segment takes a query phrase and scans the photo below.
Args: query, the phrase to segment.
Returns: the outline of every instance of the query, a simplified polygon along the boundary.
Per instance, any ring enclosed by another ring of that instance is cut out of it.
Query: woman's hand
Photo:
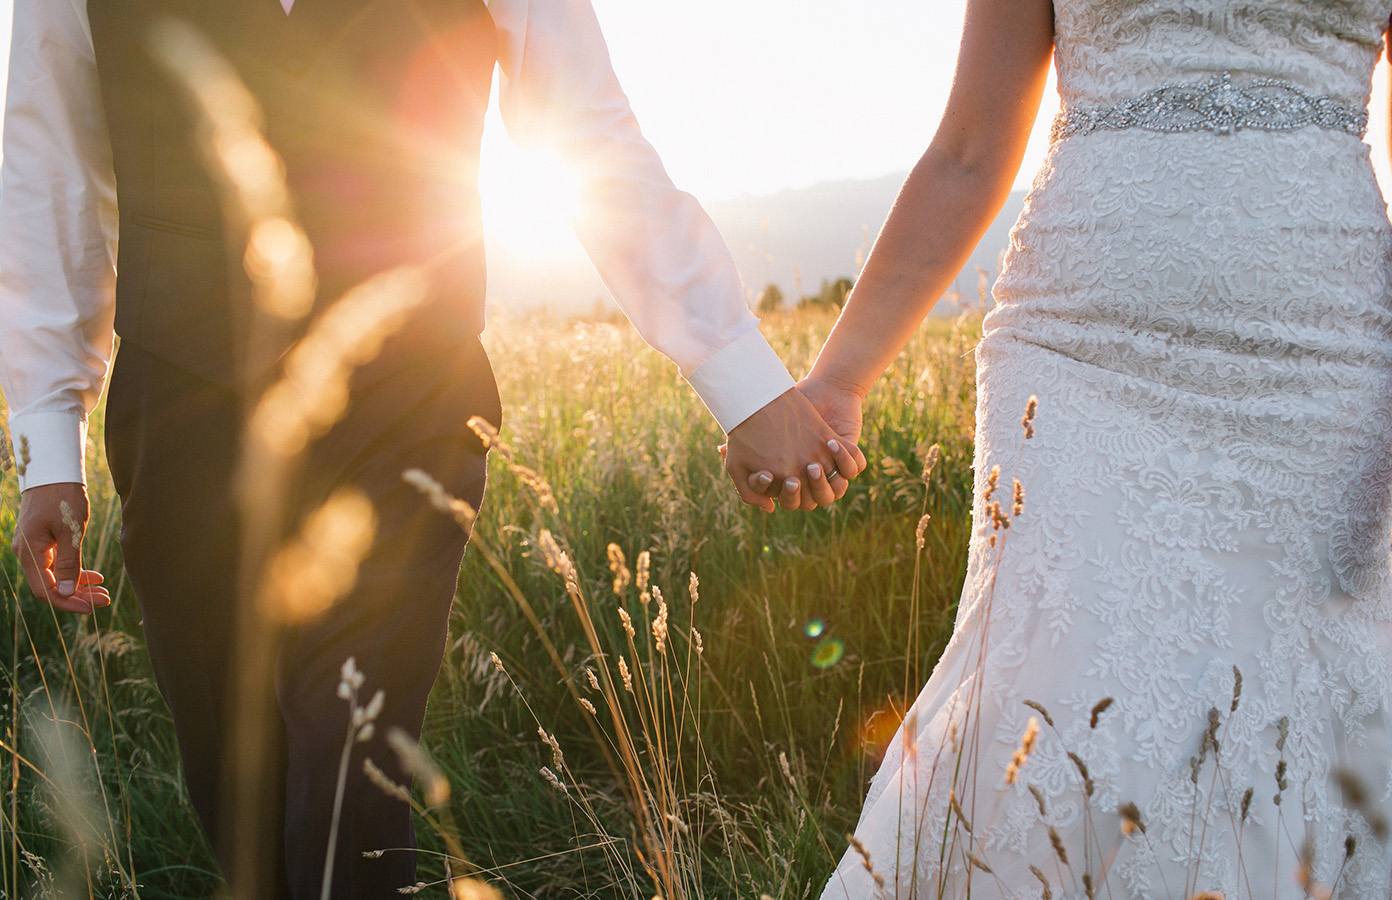
[[[858,451],[849,449],[836,431],[824,422],[811,402],[798,390],[790,389],[730,432],[727,444],[721,448],[727,471],[744,501],[772,512],[776,501],[786,509],[811,510],[831,502],[844,493],[844,482],[839,491],[828,483],[827,475],[840,472],[844,462],[850,477],[859,472]],[[803,473],[810,475],[804,485]]]
[[[866,460],[858,445],[861,430],[863,397],[851,390],[838,388],[819,380],[807,378],[797,388],[837,436],[826,441],[827,452],[832,456],[833,468],[828,468],[821,462],[815,461],[805,464],[805,481],[791,476],[778,483],[773,473],[765,468],[749,474],[749,487],[755,494],[775,496],[784,508],[808,511],[819,506],[827,506],[844,496],[852,480],[866,468]]]

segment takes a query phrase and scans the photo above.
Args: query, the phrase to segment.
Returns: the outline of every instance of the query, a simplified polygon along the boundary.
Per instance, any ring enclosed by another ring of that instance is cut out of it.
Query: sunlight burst
[[[556,154],[546,149],[519,148],[504,137],[492,137],[501,133],[501,128],[492,130],[484,142],[480,170],[480,187],[486,238],[492,246],[519,257],[540,261],[553,259],[572,251],[578,243],[570,226],[582,212],[579,197],[580,180],[574,170]]]

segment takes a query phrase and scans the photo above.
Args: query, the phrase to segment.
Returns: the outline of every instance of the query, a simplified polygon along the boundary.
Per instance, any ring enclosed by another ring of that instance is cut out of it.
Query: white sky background
[[[966,0],[862,0],[854,5],[837,0],[703,0],[694,4],[665,0],[592,0],[609,42],[613,61],[647,136],[660,151],[675,182],[704,200],[722,200],[744,193],[763,194],[837,179],[870,178],[909,169],[926,147],[947,96]],[[1379,74],[1372,127],[1373,157],[1384,185],[1392,185],[1385,146],[1387,100],[1385,64]],[[484,166],[524,170],[494,114],[486,141]],[[1048,122],[1058,101],[1049,93],[1016,186],[1025,187],[1043,155]],[[11,0],[0,0],[0,48],[8,48]]]

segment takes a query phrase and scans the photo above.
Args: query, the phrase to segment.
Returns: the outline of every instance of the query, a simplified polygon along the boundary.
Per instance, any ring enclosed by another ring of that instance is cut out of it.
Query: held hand
[[[839,458],[852,467],[850,477],[859,472],[854,455],[844,448],[838,457],[827,445],[838,437],[816,412],[811,403],[798,390],[789,390],[731,431],[726,452],[726,468],[743,500],[768,512],[774,511],[774,496],[784,508],[809,511],[832,502],[839,496],[835,485],[829,484],[825,476],[840,466]],[[802,473],[809,471],[809,465],[817,465],[814,476],[803,484]]]
[[[838,437],[827,445],[835,460],[835,468],[828,473],[817,462],[806,466],[806,487],[819,505],[828,505],[844,496],[851,480],[866,468],[866,459],[857,445],[862,427],[862,396],[853,390],[837,388],[825,382],[810,377],[799,383],[798,388]],[[764,494],[776,479],[770,470],[761,470],[750,475],[750,489]],[[788,493],[785,481],[784,495]],[[789,479],[794,485],[797,479]]]
[[[866,460],[858,448],[862,427],[862,414],[863,396],[852,389],[834,386],[823,380],[810,376],[800,381],[797,387],[809,400],[817,411],[842,441],[850,445],[855,451],[858,461],[857,473],[865,468]]]
[[[103,579],[99,572],[81,568],[81,543],[90,511],[85,488],[81,483],[58,483],[31,488],[23,492],[12,545],[31,590],[35,596],[64,611],[87,614],[112,602],[109,593],[101,586]]]

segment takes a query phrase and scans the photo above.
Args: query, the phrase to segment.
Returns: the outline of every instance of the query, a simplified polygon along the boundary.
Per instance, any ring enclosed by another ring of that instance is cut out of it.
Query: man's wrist
[[[689,382],[727,434],[744,421],[794,386],[794,381],[781,360],[758,330],[751,330],[715,354],[688,377]]]

